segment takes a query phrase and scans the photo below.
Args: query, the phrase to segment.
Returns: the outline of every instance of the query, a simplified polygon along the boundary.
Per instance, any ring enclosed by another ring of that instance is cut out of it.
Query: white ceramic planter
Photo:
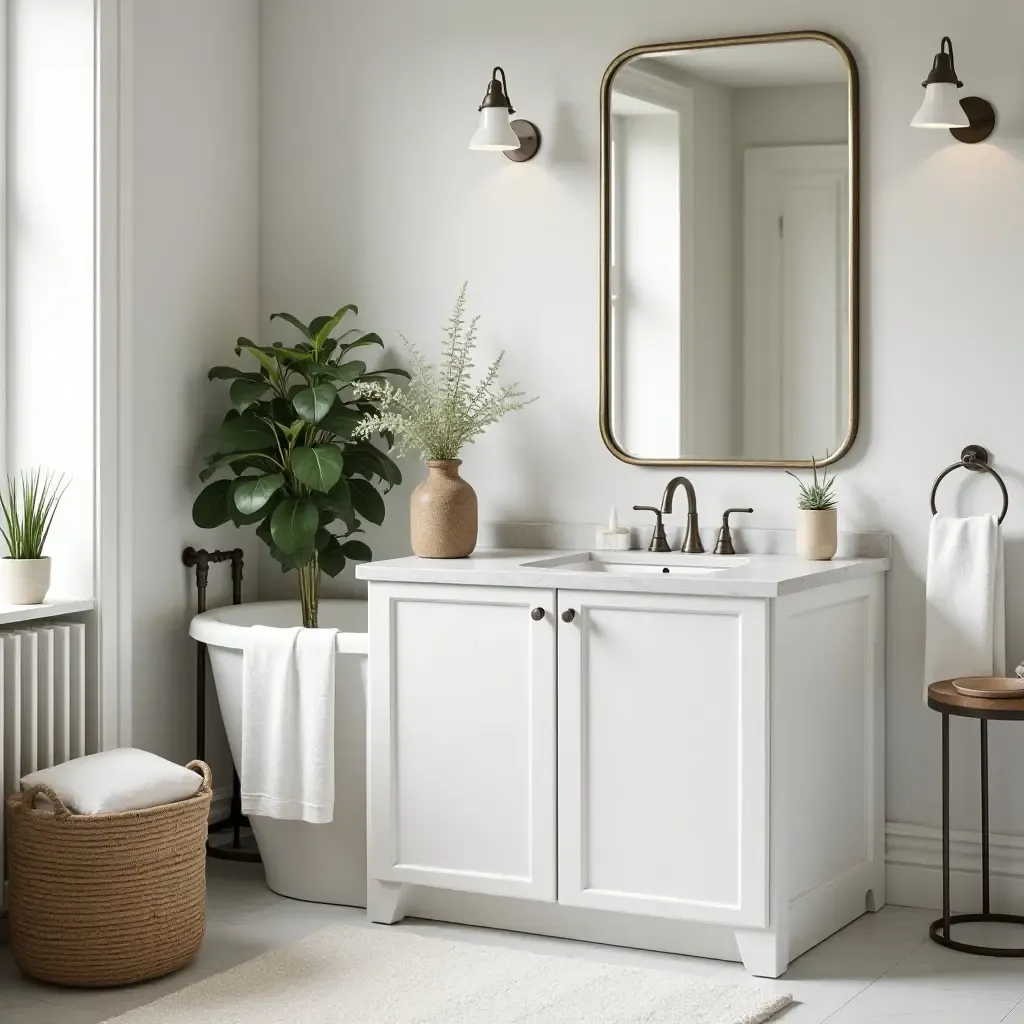
[[[16,559],[5,557],[0,560],[0,593],[5,603],[17,605],[31,605],[43,603],[50,586],[51,570],[51,559],[47,557],[36,559]]]
[[[797,510],[797,551],[799,556],[807,560],[830,560],[835,554],[838,546],[837,509],[827,510]]]

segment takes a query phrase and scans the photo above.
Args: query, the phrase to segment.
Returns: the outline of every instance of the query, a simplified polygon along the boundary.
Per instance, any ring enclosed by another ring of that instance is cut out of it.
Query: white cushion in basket
[[[204,781],[199,774],[149,752],[132,748],[121,748],[89,755],[26,775],[21,780],[22,789],[37,784],[45,784],[51,787],[71,811],[81,814],[103,814],[142,809],[182,800],[194,796]]]

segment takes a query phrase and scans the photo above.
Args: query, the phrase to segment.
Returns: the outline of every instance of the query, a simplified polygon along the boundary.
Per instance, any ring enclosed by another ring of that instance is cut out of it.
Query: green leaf
[[[384,344],[381,338],[375,333],[368,333],[352,342],[343,345],[341,351],[347,353],[356,348],[366,346],[377,345],[383,349]]]
[[[355,540],[349,540],[341,544],[341,549],[349,560],[363,562],[372,560],[372,552],[368,545],[361,541]]]
[[[208,380],[227,379],[240,379],[255,382],[259,382],[265,379],[260,373],[254,372],[246,372],[230,366],[214,366],[208,373]]]
[[[283,489],[279,490],[257,512],[247,515],[240,511],[236,505],[234,495],[239,483],[251,478],[244,477],[232,481],[233,487],[229,495],[228,504],[231,521],[239,527],[258,523],[272,515],[278,503],[286,497],[286,493]]]
[[[226,453],[259,451],[276,448],[276,439],[274,430],[264,421],[250,414],[244,414],[227,420],[219,426],[217,433],[219,449]]]
[[[353,505],[356,511],[364,518],[377,525],[382,524],[385,514],[385,508],[383,500],[378,491],[367,481],[357,478],[353,478],[348,481]]]
[[[379,468],[375,461],[364,452],[354,449],[348,449],[345,453],[345,468],[349,476],[360,475],[368,479],[380,475]]]
[[[401,368],[383,368],[372,371],[372,373],[364,375],[357,379],[361,382],[375,382],[386,383],[380,375],[389,374],[412,380],[409,372]]]
[[[307,362],[313,359],[313,355],[311,351],[305,349],[289,347],[275,346],[274,351],[275,355],[284,363],[297,362]]]
[[[331,315],[322,315],[314,318],[308,326],[309,333],[315,338],[316,336],[324,325],[331,320]]]
[[[285,484],[285,478],[280,472],[260,477],[243,477],[236,481],[232,494],[232,498],[235,506],[244,516],[251,516],[263,509],[272,496]]]
[[[365,365],[357,360],[341,365],[322,363],[313,364],[306,368],[306,372],[311,376],[317,376],[335,381],[338,387],[346,386],[359,377],[365,369]]]
[[[357,474],[369,478],[376,476],[385,481],[390,488],[402,483],[402,476],[398,466],[381,450],[368,442],[361,442],[345,448],[346,471],[349,476]]]
[[[337,398],[336,389],[329,385],[320,385],[313,388],[304,388],[296,394],[293,400],[293,405],[298,415],[308,423],[317,423],[325,417]]]
[[[311,543],[294,552],[288,553],[282,551],[274,545],[270,545],[270,554],[281,566],[282,572],[289,572],[310,562],[316,553],[315,547]]]
[[[358,314],[358,310],[356,306],[352,304],[348,304],[340,308],[340,309],[324,323],[321,324],[313,339],[314,347],[318,348],[329,336],[334,329],[346,314],[351,311]]]
[[[348,481],[343,477],[325,494],[318,494],[313,497],[320,508],[324,509],[343,520],[351,531],[356,520]]]
[[[288,313],[275,313],[270,315],[270,320],[279,318],[284,320],[299,330],[309,341],[313,341],[314,336],[306,325],[301,322],[298,318]]]
[[[229,493],[234,481],[223,479],[214,482],[205,487],[195,500],[192,511],[193,522],[199,527],[205,529],[212,529],[227,523],[230,518],[228,502]]]
[[[361,414],[345,407],[343,403],[337,401],[328,414],[318,422],[317,427],[321,430],[327,432],[343,439],[349,439],[355,426],[364,418]]]
[[[208,480],[220,470],[226,466],[230,466],[233,471],[240,474],[247,468],[260,468],[260,460],[252,459],[247,456],[234,453],[218,453],[207,456],[204,461],[208,464],[199,472],[199,479],[204,482]],[[268,468],[266,463],[263,468]]]
[[[270,520],[270,531],[274,543],[279,549],[287,554],[292,554],[307,546],[312,547],[315,534],[319,524],[318,510],[314,502],[307,497],[286,499],[277,506]]]
[[[328,576],[335,577],[342,572],[346,564],[346,558],[341,546],[336,538],[332,535],[329,540],[319,553],[319,566]]]
[[[269,382],[260,377],[256,382],[245,378],[234,380],[229,389],[229,396],[233,405],[239,412],[243,412],[251,405],[265,394],[269,388]]]
[[[239,338],[235,350],[237,356],[243,351],[247,351],[255,357],[267,372],[271,380],[275,380],[280,376],[278,366],[273,356],[269,352],[245,338]]]
[[[296,478],[301,483],[313,490],[324,493],[329,492],[341,477],[344,463],[342,454],[334,445],[325,444],[312,447],[305,446],[295,447],[291,457],[291,468]]]
[[[256,536],[269,548],[273,548],[274,546],[271,530],[271,525],[272,513],[266,515],[262,522],[257,528],[255,532]]]

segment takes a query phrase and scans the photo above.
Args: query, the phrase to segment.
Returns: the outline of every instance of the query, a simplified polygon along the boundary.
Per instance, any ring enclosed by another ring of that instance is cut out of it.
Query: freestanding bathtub
[[[327,824],[281,821],[255,815],[250,818],[265,870],[268,887],[282,895],[303,900],[364,907],[366,903],[366,669],[368,646],[366,601],[320,600],[319,625],[341,629],[337,641],[335,721],[335,804],[333,821]],[[242,653],[249,625],[290,626],[301,623],[300,607],[297,602],[258,602],[210,610],[191,619],[190,636],[208,645],[216,690],[235,765],[241,764],[241,715]]]

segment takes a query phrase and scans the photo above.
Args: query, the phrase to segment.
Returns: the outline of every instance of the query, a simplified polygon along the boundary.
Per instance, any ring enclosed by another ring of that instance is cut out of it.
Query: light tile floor
[[[767,985],[792,993],[795,1003],[775,1019],[782,1024],[869,1024],[882,1021],[921,1024],[1024,1024],[1024,960],[980,958],[945,950],[927,939],[927,923],[936,915],[930,911],[887,906],[881,913],[866,915],[797,960],[779,981],[749,978],[741,965],[548,938],[411,920],[399,926],[420,933],[610,962],[649,966],[743,984]],[[64,990],[39,985],[21,978],[5,947],[0,947],[0,1023],[5,1024],[96,1024],[336,922],[365,924],[364,912],[282,899],[265,888],[259,867],[210,861],[207,938],[194,964],[169,977],[126,989],[98,991]],[[963,927],[959,933],[964,939],[1014,945],[1021,941],[1020,933]]]

